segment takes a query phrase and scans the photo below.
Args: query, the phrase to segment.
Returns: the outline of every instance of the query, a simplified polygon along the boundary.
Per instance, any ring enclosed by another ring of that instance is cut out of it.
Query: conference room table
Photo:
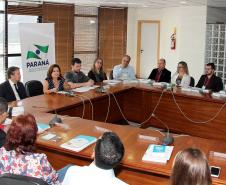
[[[214,97],[210,94],[204,94],[193,92],[182,91],[181,88],[174,88],[173,91],[160,88],[157,88],[148,84],[138,83],[122,83],[114,86],[110,86],[106,93],[98,93],[94,90],[82,93],[75,93],[74,97],[56,94],[39,96],[25,99],[23,103],[26,109],[34,112],[38,110],[42,112],[54,113],[56,112],[61,115],[76,116],[91,120],[112,123],[116,123],[126,119],[127,120],[140,124],[141,129],[150,126],[165,129],[169,128],[173,133],[186,134],[202,138],[213,139],[226,140],[226,98],[220,98]]]
[[[114,86],[110,86],[106,93],[99,93],[94,90],[82,93],[77,93],[72,97],[58,94],[42,95],[25,99],[18,103],[24,107],[25,112],[34,114],[38,122],[48,123],[56,112],[60,118],[61,117],[64,123],[62,125],[51,128],[39,135],[37,142],[37,152],[45,153],[54,168],[59,169],[68,164],[87,165],[93,160],[92,156],[94,144],[78,153],[65,149],[59,146],[77,135],[81,134],[99,137],[106,131],[112,131],[118,134],[125,146],[125,155],[120,165],[116,170],[116,173],[119,178],[130,184],[135,185],[169,184],[169,179],[172,168],[174,158],[179,151],[189,147],[199,148],[206,154],[211,165],[221,167],[221,173],[219,178],[213,178],[213,184],[226,184],[226,158],[214,156],[212,152],[226,153],[226,139],[225,110],[224,106],[226,99],[222,98],[215,98],[210,95],[197,93],[185,92],[178,88],[173,89],[172,91],[154,87],[149,84],[135,83],[121,83]],[[164,133],[151,129],[143,129],[148,126],[152,126],[162,128],[167,131],[167,126],[174,134],[174,149],[170,160],[165,164],[148,162],[142,161],[142,157],[150,144],[161,144]],[[43,135],[52,133],[62,138],[57,141],[47,141],[42,139]],[[138,123],[139,128],[128,125],[117,125],[118,120],[126,119],[130,121]],[[206,123],[193,123],[196,122],[203,122],[207,120],[211,120]],[[154,113],[155,117],[150,118],[155,108]]]

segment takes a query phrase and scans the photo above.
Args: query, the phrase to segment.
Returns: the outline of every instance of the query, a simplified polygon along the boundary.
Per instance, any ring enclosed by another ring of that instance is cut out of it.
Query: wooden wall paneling
[[[127,31],[127,8],[122,8],[118,9],[114,8],[107,8],[101,7],[103,8],[99,8],[99,53],[100,57],[104,59],[104,67],[107,73],[109,73],[115,65],[121,63],[122,56],[126,54]]]
[[[107,115],[109,103],[109,96],[105,96],[103,97],[99,97],[101,98],[91,100],[93,107],[93,120],[98,121],[105,122],[106,117]],[[110,95],[110,108],[107,121],[109,123],[115,123],[118,121],[123,119],[123,117],[112,95]],[[82,117],[83,113],[83,103],[80,103],[74,106],[71,106],[56,110],[59,115],[65,115],[74,117],[74,116],[78,117]],[[91,120],[92,118],[92,108],[90,103],[86,98],[85,103],[85,113],[83,118]],[[123,104],[125,96],[125,95],[124,91],[123,93],[119,93],[115,94],[117,100],[119,104],[121,109],[123,109]],[[54,113],[54,111],[50,113]]]
[[[9,5],[8,8],[8,14],[24,15],[33,15],[42,16],[43,12],[43,7],[42,5],[34,6],[35,7],[31,6],[23,6]]]
[[[64,73],[70,70],[70,66],[74,51],[74,5],[72,4],[58,4],[44,3],[43,8],[43,22],[51,22],[55,23],[55,35],[56,51],[55,49],[56,57],[56,63],[60,65],[63,74]]]

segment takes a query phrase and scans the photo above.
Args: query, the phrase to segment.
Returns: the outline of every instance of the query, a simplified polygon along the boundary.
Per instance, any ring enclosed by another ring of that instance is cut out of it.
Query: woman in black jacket
[[[107,79],[106,73],[103,70],[103,59],[99,58],[97,58],[94,62],[92,69],[89,71],[88,76],[91,79],[95,82],[103,82],[104,80],[108,80]]]

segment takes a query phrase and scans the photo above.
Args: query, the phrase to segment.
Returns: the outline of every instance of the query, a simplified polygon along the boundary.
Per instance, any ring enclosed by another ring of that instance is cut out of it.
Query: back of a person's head
[[[106,170],[111,169],[115,167],[119,164],[122,159],[124,155],[124,147],[119,137],[114,133],[110,132],[105,132],[102,137],[97,141],[95,149],[95,165],[100,168]]]
[[[72,66],[76,64],[81,64],[83,62],[78,58],[73,58],[71,62],[71,64]]]
[[[0,115],[1,115],[6,112],[8,111],[8,104],[7,100],[2,97],[0,97]]]
[[[172,173],[171,178],[171,185],[211,185],[212,183],[210,171],[207,159],[206,160],[205,154],[198,149],[188,148],[178,153],[175,159]]]
[[[6,142],[4,146],[5,146],[6,150],[11,151],[9,150],[14,150],[19,154],[24,154],[28,152],[33,152],[34,150],[34,145],[36,140],[38,128],[37,127],[36,121],[33,115],[29,114],[24,114],[26,115],[20,115],[15,118],[12,122],[6,136]]]

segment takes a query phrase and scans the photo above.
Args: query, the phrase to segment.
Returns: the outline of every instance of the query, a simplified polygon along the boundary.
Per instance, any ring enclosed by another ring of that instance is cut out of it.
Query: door
[[[148,78],[149,75],[153,68],[156,68],[157,62],[159,58],[160,32],[160,21],[139,21],[138,24],[138,34],[137,63],[137,73],[138,77],[143,78]]]

